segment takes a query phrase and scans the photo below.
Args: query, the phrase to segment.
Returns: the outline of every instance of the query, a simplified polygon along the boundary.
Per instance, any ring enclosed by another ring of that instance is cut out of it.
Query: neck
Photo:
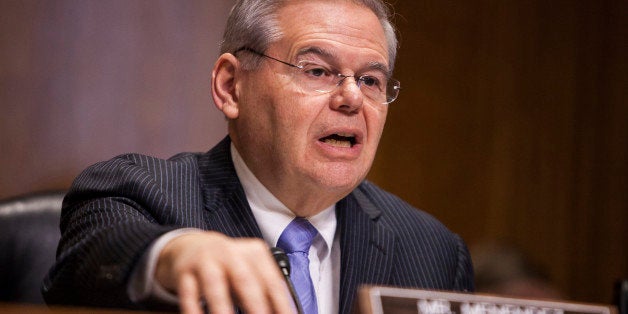
[[[297,187],[294,189],[283,190],[283,193],[277,192],[265,185],[271,192],[276,197],[298,217],[311,217],[323,211],[336,203],[346,195],[330,195],[306,187]],[[303,192],[307,190],[307,194]]]
[[[280,178],[266,177],[255,172],[255,169],[250,167],[235,145],[232,144],[231,150],[232,158],[236,172],[248,197],[255,197],[252,195],[262,195],[265,193],[269,193],[286,208],[299,217],[310,217],[319,213],[333,205],[350,193],[350,190],[343,192],[343,189],[335,188],[328,188],[324,190],[315,182],[309,183],[293,184]],[[270,208],[275,206],[269,203]],[[260,191],[265,188],[266,192]],[[261,192],[262,194],[256,193],[255,191]]]

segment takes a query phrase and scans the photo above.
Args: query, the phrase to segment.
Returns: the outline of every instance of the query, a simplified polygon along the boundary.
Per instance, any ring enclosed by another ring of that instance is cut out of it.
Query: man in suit
[[[464,242],[435,219],[366,181],[385,123],[388,105],[398,97],[399,82],[391,78],[397,43],[386,5],[378,0],[346,1],[296,1],[238,0],[229,17],[219,57],[212,72],[212,93],[215,105],[228,119],[228,137],[206,154],[183,153],[166,160],[131,154],[92,166],[76,179],[64,203],[61,226],[62,235],[56,263],[44,283],[43,292],[47,302],[81,305],[162,309],[168,305],[178,305],[184,313],[200,313],[205,305],[213,313],[228,313],[236,306],[245,312],[266,313],[290,313],[295,311],[288,287],[268,248],[281,244],[285,232],[296,220],[313,230],[305,253],[309,300],[298,294],[308,312],[350,313],[360,284],[374,284],[446,290],[473,290],[471,263]]]

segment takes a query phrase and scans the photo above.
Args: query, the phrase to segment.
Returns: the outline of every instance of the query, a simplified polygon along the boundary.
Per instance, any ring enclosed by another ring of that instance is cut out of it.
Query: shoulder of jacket
[[[368,180],[360,184],[356,190],[367,198],[371,202],[370,206],[380,211],[380,220],[384,223],[394,226],[406,226],[405,230],[412,230],[416,232],[422,232],[426,230],[431,230],[431,232],[441,232],[454,235],[446,226],[431,214],[412,205],[395,195],[389,192],[384,190]]]

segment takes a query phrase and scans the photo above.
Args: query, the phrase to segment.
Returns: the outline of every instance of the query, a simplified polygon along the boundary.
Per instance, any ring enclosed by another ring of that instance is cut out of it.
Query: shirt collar
[[[238,177],[240,181],[253,214],[260,228],[263,237],[269,246],[276,246],[279,237],[287,225],[295,218],[295,214],[271,193],[255,176],[245,163],[232,142],[230,148],[234,166]],[[307,218],[312,225],[317,229],[326,246],[325,252],[329,252],[333,242],[337,224],[334,204],[314,216]]]

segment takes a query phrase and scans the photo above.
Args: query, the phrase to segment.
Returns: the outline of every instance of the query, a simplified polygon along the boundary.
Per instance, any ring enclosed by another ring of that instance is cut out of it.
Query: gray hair
[[[238,0],[232,9],[227,21],[226,27],[220,49],[220,53],[234,53],[235,51],[244,47],[258,51],[263,52],[267,49],[270,44],[280,39],[282,33],[277,21],[277,12],[288,0]],[[387,41],[390,72],[392,73],[396,57],[398,42],[395,31],[395,29],[390,20],[392,15],[387,4],[380,0],[346,0],[362,5],[368,8],[377,16],[383,29]],[[257,66],[257,63],[248,64],[244,61],[244,67],[249,69]]]

